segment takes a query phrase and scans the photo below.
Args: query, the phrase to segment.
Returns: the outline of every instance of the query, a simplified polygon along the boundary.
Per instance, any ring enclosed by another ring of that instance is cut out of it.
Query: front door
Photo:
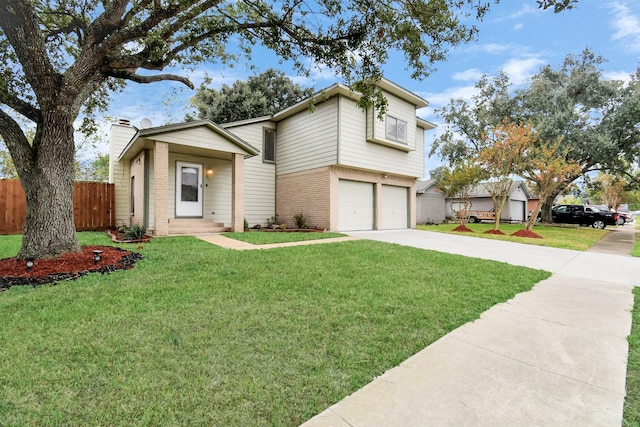
[[[203,165],[194,163],[182,162],[176,162],[176,208],[175,217],[202,217],[203,207],[202,203],[203,185],[202,170],[203,172]]]

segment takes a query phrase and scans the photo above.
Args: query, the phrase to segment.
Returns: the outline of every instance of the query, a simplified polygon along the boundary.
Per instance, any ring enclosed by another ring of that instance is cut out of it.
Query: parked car
[[[598,207],[594,206],[574,205],[569,205],[563,204],[552,207],[552,219],[554,223],[577,224],[583,226],[591,226],[598,229],[603,229],[608,225],[616,225],[619,217],[618,213],[605,211],[601,211]]]
[[[633,216],[628,212],[618,212],[619,217],[618,222],[619,225],[624,225],[622,224],[628,223],[633,221]]]
[[[490,211],[469,211],[468,216],[468,223],[479,223],[483,221],[495,221],[495,212],[493,207]],[[458,217],[458,213],[456,211],[456,218]]]

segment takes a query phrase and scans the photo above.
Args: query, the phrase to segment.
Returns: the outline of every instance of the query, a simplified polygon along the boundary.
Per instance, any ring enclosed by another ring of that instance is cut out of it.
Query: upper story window
[[[263,162],[270,163],[275,163],[276,157],[276,135],[275,130],[267,128],[263,128]]]
[[[405,143],[407,142],[407,122],[403,121],[391,116],[387,115],[386,118],[386,138],[392,140],[399,141]]]

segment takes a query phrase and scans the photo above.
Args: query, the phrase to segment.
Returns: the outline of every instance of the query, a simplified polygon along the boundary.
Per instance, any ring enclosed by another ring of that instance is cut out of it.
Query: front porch
[[[139,130],[125,147],[118,159],[127,166],[130,181],[129,192],[129,223],[145,226],[152,233],[157,236],[233,231],[240,232],[244,230],[244,159],[256,155],[258,151],[247,143],[211,122],[203,121]]]

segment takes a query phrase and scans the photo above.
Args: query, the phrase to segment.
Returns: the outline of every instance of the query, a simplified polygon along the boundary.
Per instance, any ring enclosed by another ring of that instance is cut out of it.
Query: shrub
[[[146,227],[138,225],[132,225],[125,235],[126,238],[132,240],[140,239],[144,237],[146,233]]]
[[[294,216],[294,224],[295,222],[297,228],[305,229],[309,228],[308,219],[304,213],[301,212],[295,215]]]

